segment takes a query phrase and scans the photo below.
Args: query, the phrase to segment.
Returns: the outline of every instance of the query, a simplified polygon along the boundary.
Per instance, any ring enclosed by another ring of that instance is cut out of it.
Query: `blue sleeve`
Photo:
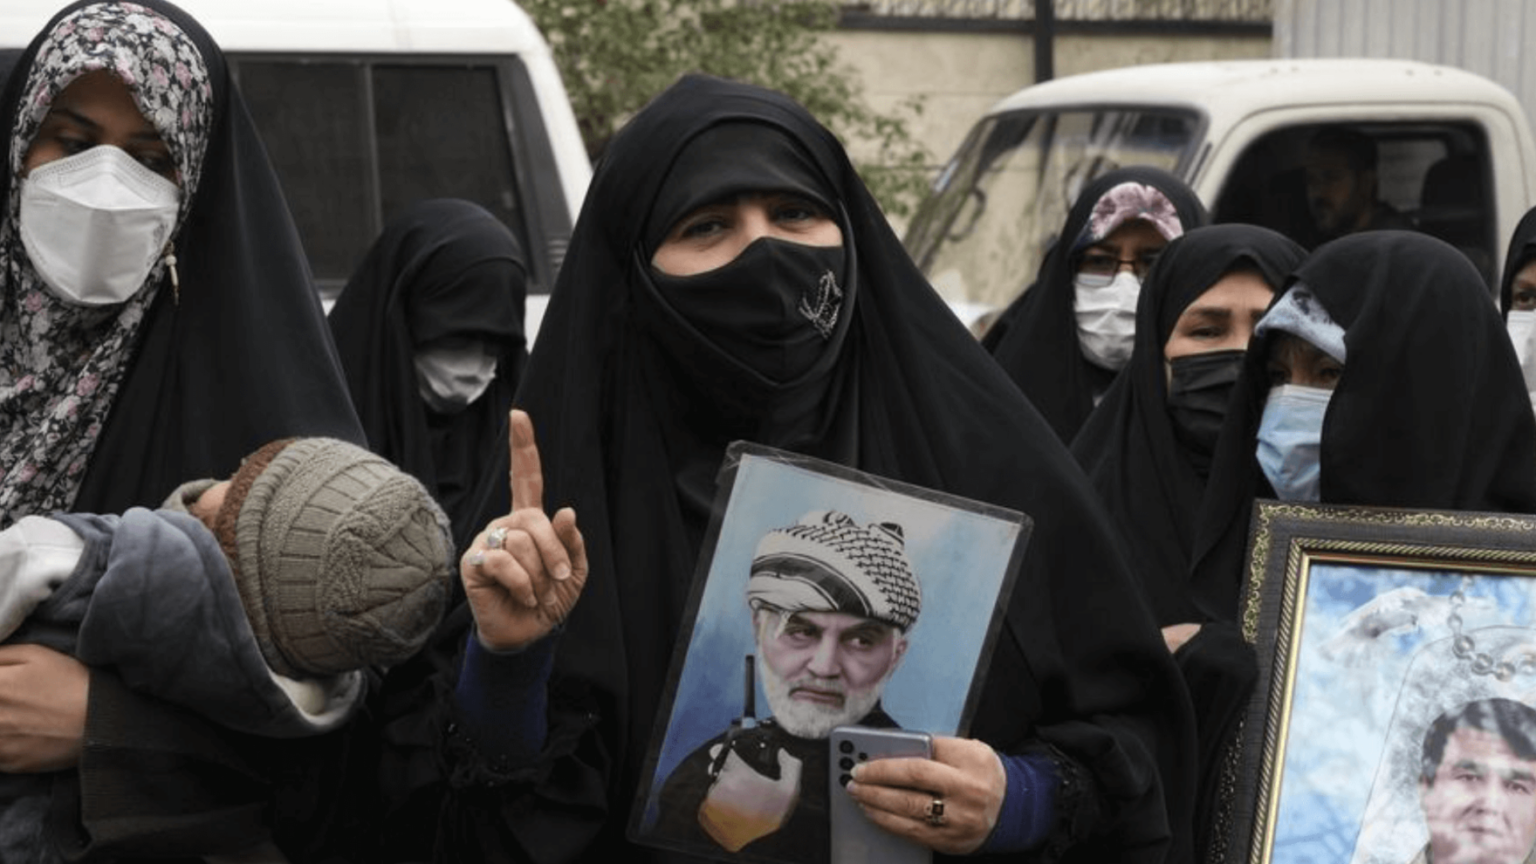
[[[509,766],[530,765],[542,750],[547,733],[547,682],[551,674],[556,636],[550,635],[516,653],[498,654],[484,648],[471,630],[454,696],[461,730],[482,757]]]
[[[1007,853],[1031,850],[1043,843],[1055,825],[1055,802],[1059,779],[1051,759],[1042,753],[1014,755],[998,753],[1006,772],[1007,786],[997,824],[979,851],[987,853]]]

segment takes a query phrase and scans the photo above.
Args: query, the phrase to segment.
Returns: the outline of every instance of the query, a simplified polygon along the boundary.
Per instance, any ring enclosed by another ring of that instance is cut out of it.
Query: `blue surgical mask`
[[[1320,447],[1323,423],[1332,390],[1296,385],[1281,385],[1270,390],[1259,428],[1256,455],[1261,468],[1281,500],[1312,502],[1320,501]]]

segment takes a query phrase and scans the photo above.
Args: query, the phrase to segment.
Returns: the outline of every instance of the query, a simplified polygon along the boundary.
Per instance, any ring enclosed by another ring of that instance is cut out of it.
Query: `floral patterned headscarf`
[[[1160,190],[1150,185],[1127,181],[1113,187],[1098,200],[1087,223],[1074,245],[1074,249],[1080,249],[1101,241],[1124,223],[1138,219],[1148,222],[1169,242],[1181,236],[1184,230],[1177,210],[1168,197]]]
[[[0,527],[25,515],[69,508],[77,494],[95,444],[132,357],[137,332],[165,276],[165,262],[156,263],[143,289],[122,305],[89,309],[67,304],[49,292],[31,264],[19,237],[20,175],[26,154],[56,97],[82,74],[103,69],[125,82],[139,111],[151,122],[171,152],[181,193],[179,229],[194,199],[212,123],[213,93],[205,60],[187,34],[160,13],[132,2],[104,2],[87,6],[59,20],[40,45],[31,68],[12,73],[28,75],[10,137],[10,191],[0,229],[0,437]]]

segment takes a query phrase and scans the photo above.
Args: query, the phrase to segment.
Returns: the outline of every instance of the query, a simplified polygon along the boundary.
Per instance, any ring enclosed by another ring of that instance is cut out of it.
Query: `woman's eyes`
[[[788,200],[775,205],[772,211],[773,218],[777,221],[788,222],[799,222],[809,220],[827,218],[819,207],[807,201],[799,200]]]
[[[712,214],[696,216],[686,222],[680,229],[678,236],[684,239],[694,239],[706,237],[725,230],[727,222],[722,216]]]
[[[147,151],[130,154],[142,165],[156,173],[174,180],[175,167],[174,162],[170,155],[164,152]]]
[[[71,156],[84,152],[94,146],[96,142],[73,136],[61,136],[54,137],[59,148],[64,154]]]

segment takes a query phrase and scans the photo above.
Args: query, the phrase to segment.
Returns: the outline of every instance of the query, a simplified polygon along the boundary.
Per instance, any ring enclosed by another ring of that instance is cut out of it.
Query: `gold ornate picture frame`
[[[1488,848],[1487,860],[1528,861],[1536,852],[1536,637],[1536,516],[1303,505],[1264,501],[1255,505],[1239,626],[1257,655],[1259,676],[1242,730],[1228,753],[1229,800],[1214,861],[1283,864],[1324,861],[1345,864],[1411,864],[1445,857],[1450,846]],[[1492,756],[1463,753],[1473,740]],[[1459,764],[1455,782],[1440,779]]]

